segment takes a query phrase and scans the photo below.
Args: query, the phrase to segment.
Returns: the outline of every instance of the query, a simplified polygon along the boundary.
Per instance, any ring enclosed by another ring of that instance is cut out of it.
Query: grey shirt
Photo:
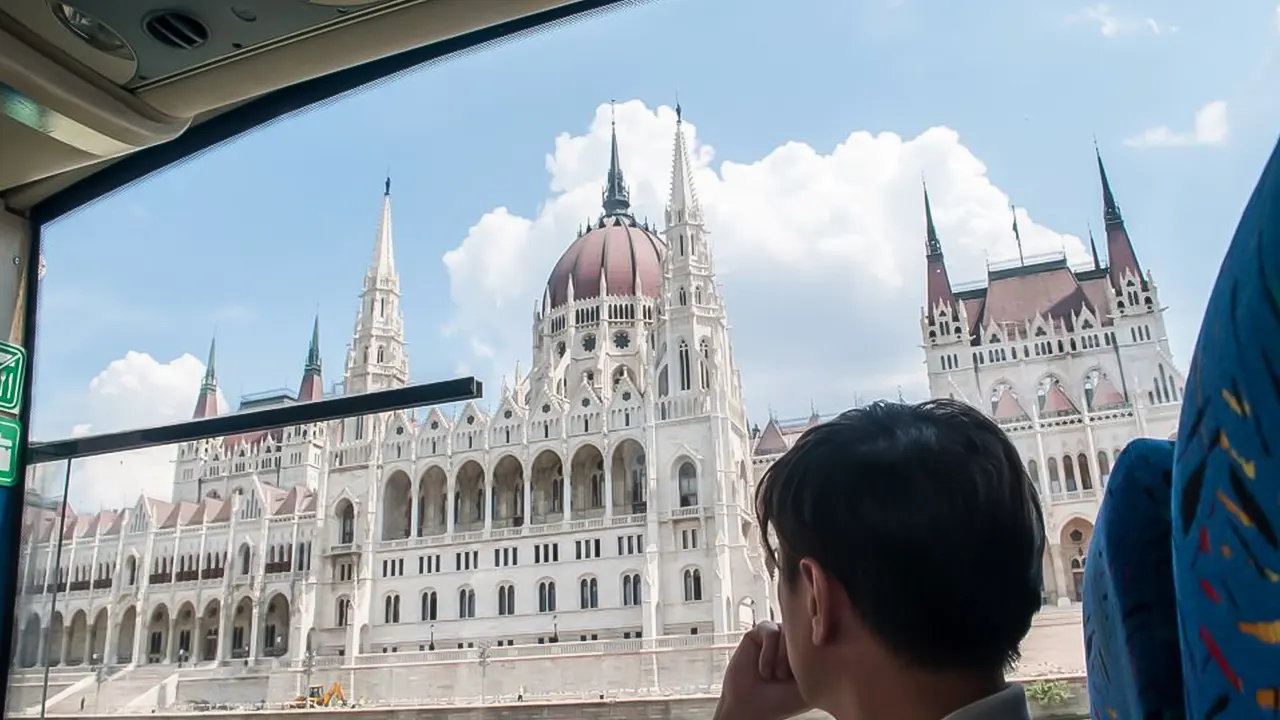
[[[947,716],[944,720],[1030,720],[1030,711],[1023,687],[1017,684],[1011,684],[1005,689],[962,708]]]

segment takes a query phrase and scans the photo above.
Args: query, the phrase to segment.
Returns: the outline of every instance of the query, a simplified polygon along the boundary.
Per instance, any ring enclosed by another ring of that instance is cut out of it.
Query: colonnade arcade
[[[123,604],[115,619],[107,606],[90,611],[79,609],[72,612],[68,621],[61,610],[53,612],[47,624],[39,612],[29,613],[22,622],[17,655],[19,666],[29,668],[48,664],[54,666],[81,666],[168,663],[196,663],[287,656],[290,647],[291,605],[283,593],[275,593],[263,604],[246,595],[236,601],[233,613],[225,614],[220,599],[209,599],[198,614],[194,601],[182,601],[173,612],[165,601],[151,604],[145,617],[140,618],[138,604]]]
[[[384,481],[379,510],[380,539],[386,541],[408,538],[506,528],[645,513],[648,506],[645,450],[638,441],[627,437],[611,449],[609,463],[596,444],[584,443],[571,450],[567,483],[563,456],[555,449],[542,449],[527,463],[513,453],[500,454],[489,469],[473,458],[458,463],[451,477],[440,463],[432,463],[415,479],[405,469],[393,468]],[[339,521],[338,544],[354,542],[356,513],[352,501],[343,497],[334,508]],[[680,505],[697,505],[697,474],[691,462],[684,462],[674,474],[681,478]]]

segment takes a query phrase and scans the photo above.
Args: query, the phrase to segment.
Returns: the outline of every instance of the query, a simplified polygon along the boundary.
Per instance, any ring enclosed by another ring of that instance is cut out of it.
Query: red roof
[[[658,297],[662,278],[662,267],[667,248],[662,239],[638,225],[625,215],[602,218],[602,225],[582,235],[569,246],[554,267],[547,284],[549,310],[569,302],[571,284],[573,299],[596,298],[602,295],[601,280],[603,275],[608,295],[642,295],[653,298]]]

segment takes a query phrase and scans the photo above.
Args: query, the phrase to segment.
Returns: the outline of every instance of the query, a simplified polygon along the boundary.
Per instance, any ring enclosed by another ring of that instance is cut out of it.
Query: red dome
[[[609,296],[643,295],[652,298],[658,297],[662,276],[662,265],[667,249],[664,241],[652,232],[639,226],[627,216],[604,217],[603,227],[596,227],[575,240],[563,254],[553,269],[547,284],[551,310],[567,303],[571,281],[575,300],[600,297],[601,293],[601,279],[603,274]]]

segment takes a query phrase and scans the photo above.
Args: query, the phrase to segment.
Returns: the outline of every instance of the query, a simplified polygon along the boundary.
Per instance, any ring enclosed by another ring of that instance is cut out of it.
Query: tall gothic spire
[[[389,176],[385,179],[383,200],[378,230],[366,284],[379,278],[388,278],[395,275],[394,253],[391,210],[391,197],[390,193],[391,181]]]
[[[306,362],[304,369],[308,372],[320,372],[322,368],[321,363],[321,357],[319,347],[319,319],[317,314],[313,322],[313,330],[309,346]]]
[[[199,419],[218,415],[217,392],[218,387],[215,366],[216,348],[216,335],[211,341],[209,349],[205,372],[202,381],[195,409],[193,413],[193,419]]]
[[[942,248],[933,217],[927,186],[922,177],[922,183],[926,228],[926,280],[927,302],[926,311],[931,314],[937,311],[940,305],[950,307],[954,305],[954,298]]]
[[[304,372],[298,394],[298,401],[307,401],[320,399],[323,395],[322,369],[319,334],[319,320],[317,315],[314,320],[312,333],[304,368]]]
[[[616,128],[616,119],[611,119],[611,156],[606,185],[603,195],[603,208],[605,216],[626,214],[630,211],[629,191],[626,185],[621,167]]]
[[[355,330],[347,356],[345,379],[347,392],[357,393],[402,386],[408,381],[408,362],[403,333],[403,320],[400,310],[400,282],[395,268],[391,210],[390,177],[384,181],[384,192],[379,223],[370,264],[366,272]]]
[[[1091,228],[1091,224],[1087,224],[1091,254],[1092,254],[1093,264],[1094,269],[1097,270],[1101,269],[1101,262],[1095,238]]]
[[[1102,190],[1104,209],[1104,219],[1107,224],[1122,223],[1123,219],[1109,182],[1105,167],[1099,150],[1095,144],[1095,152]]]
[[[666,220],[668,225],[685,222],[697,223],[701,222],[701,212],[693,179],[683,127],[681,106],[677,102],[676,109],[677,119],[673,149],[670,193],[666,211]]]
[[[1103,208],[1108,266],[1112,285],[1118,292],[1124,285],[1126,277],[1133,277],[1145,287],[1145,280],[1118,204],[1113,192],[1099,151],[1095,143],[1095,152],[1100,179],[1103,199]]]
[[[926,256],[932,256],[936,255],[941,256],[943,252],[937,232],[932,214],[930,201],[926,183],[922,180],[926,226]]]

